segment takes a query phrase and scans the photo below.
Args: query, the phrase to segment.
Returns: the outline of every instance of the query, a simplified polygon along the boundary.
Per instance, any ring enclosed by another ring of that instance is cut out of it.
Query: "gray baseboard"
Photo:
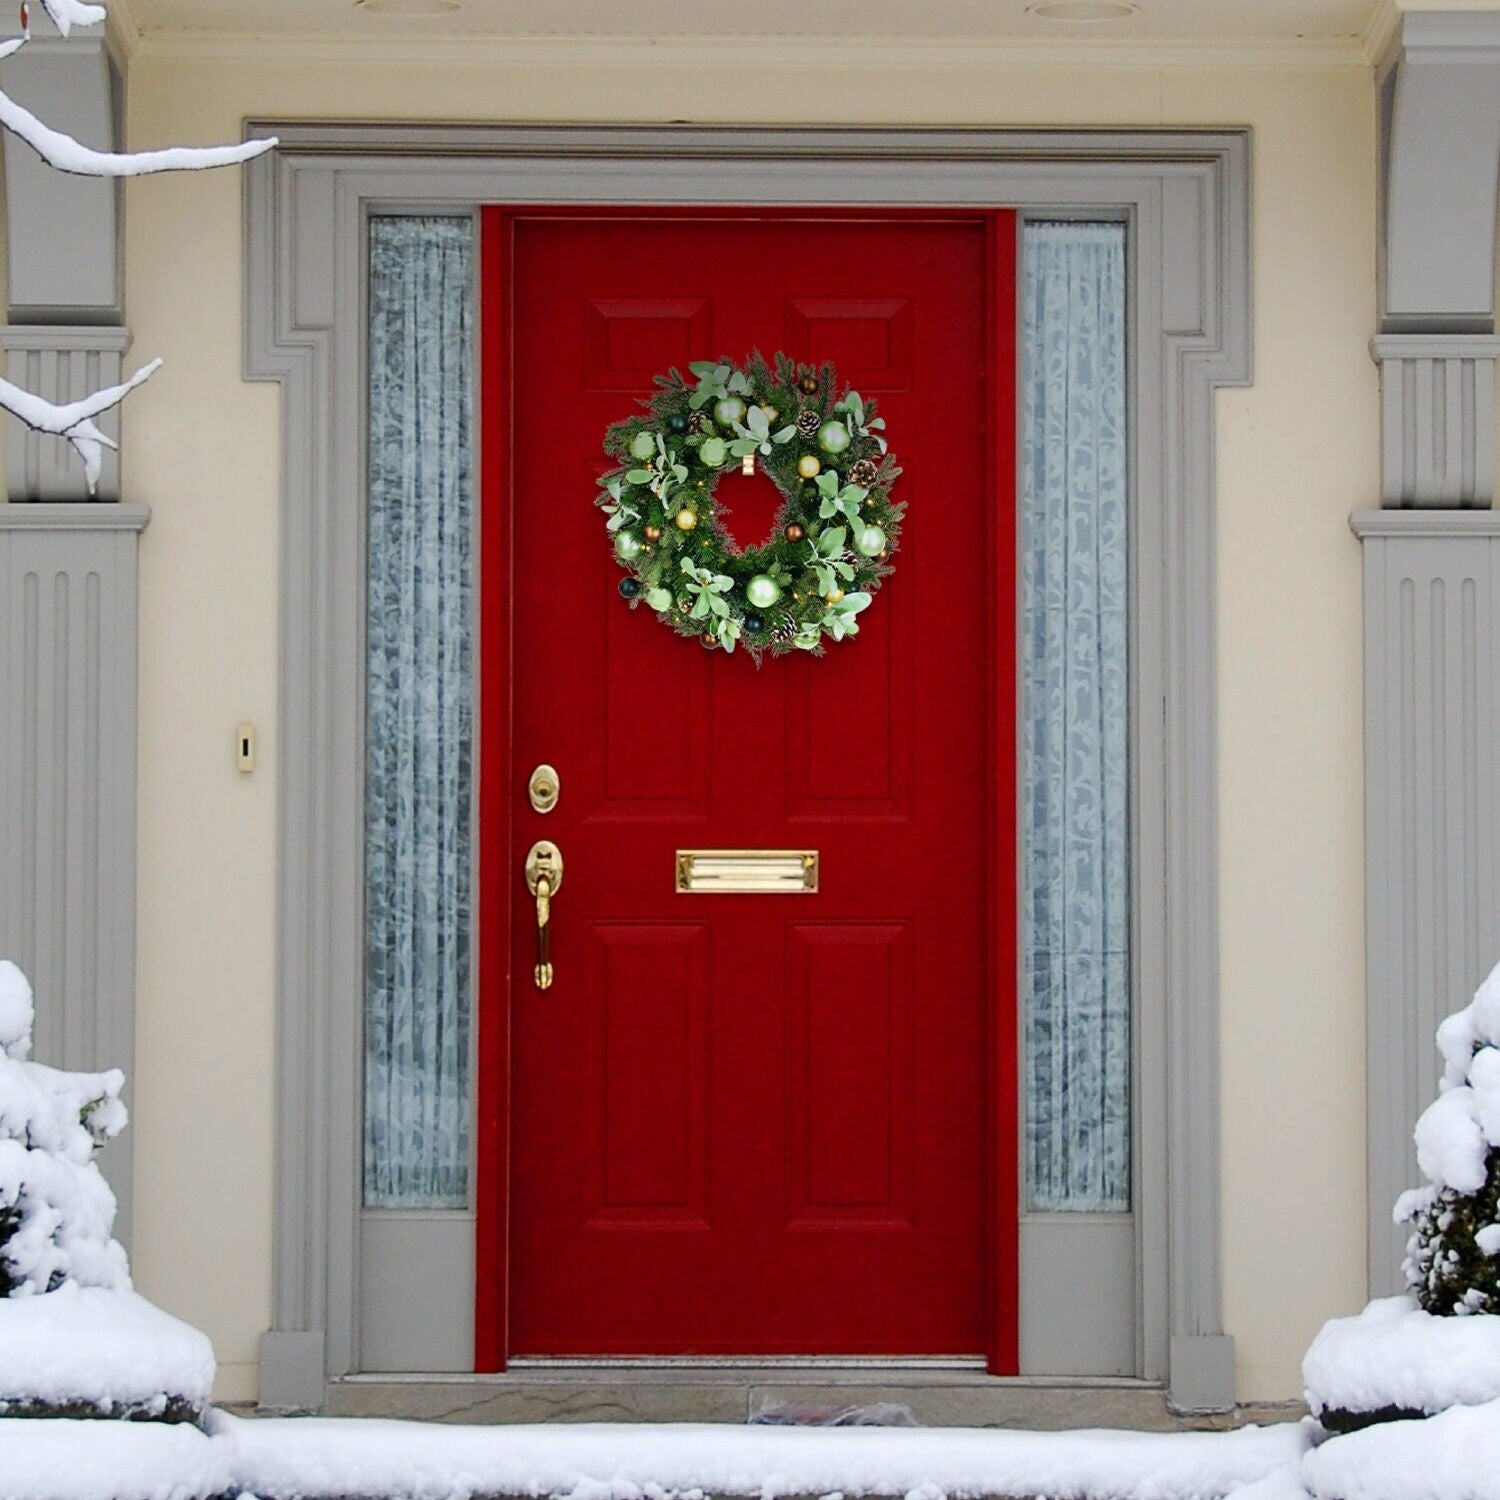
[[[1233,1409],[1235,1404],[1235,1376],[1234,1339],[1227,1335],[1198,1335],[1194,1336],[1174,1336],[1171,1341],[1171,1376],[1168,1398],[1173,1411],[1185,1414],[1223,1412]]]
[[[271,1330],[262,1334],[259,1351],[259,1408],[268,1412],[317,1412],[323,1408],[325,1388],[325,1341],[322,1332],[295,1332]]]

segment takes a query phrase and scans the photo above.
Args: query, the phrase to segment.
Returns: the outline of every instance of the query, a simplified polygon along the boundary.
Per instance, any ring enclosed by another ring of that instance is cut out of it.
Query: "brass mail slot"
[[[676,892],[683,893],[804,894],[817,892],[819,879],[819,855],[817,851],[745,850],[678,850],[676,856]]]

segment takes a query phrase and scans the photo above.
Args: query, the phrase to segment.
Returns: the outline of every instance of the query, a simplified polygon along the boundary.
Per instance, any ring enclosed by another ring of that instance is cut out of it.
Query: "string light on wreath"
[[[854,390],[840,390],[832,365],[806,366],[778,353],[769,365],[758,353],[741,368],[726,360],[690,364],[690,379],[674,369],[661,378],[643,414],[618,422],[605,433],[605,450],[620,466],[601,480],[600,498],[617,562],[627,573],[618,590],[634,609],[642,601],[678,633],[730,653],[740,644],[756,658],[804,650],[820,653],[826,643],[858,635],[858,619],[887,575],[899,541],[904,507],[889,497],[900,470],[888,450],[883,422]],[[759,468],[783,497],[770,537],[755,547],[739,548],[720,520],[713,492],[722,471]]]

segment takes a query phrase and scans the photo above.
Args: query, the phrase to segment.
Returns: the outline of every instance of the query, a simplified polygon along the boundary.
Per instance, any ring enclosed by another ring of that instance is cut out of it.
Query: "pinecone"
[[[689,414],[688,423],[688,432],[693,433],[700,433],[708,430],[709,422],[707,415],[701,410],[694,410]]]
[[[775,642],[784,643],[793,640],[798,632],[797,623],[788,615],[782,614],[768,633],[770,637]]]
[[[816,437],[822,424],[822,417],[820,412],[810,406],[800,410],[796,423],[798,431],[804,438],[811,439]]]
[[[873,486],[877,477],[878,467],[874,461],[864,458],[854,464],[850,471],[849,476],[850,483],[867,490]]]

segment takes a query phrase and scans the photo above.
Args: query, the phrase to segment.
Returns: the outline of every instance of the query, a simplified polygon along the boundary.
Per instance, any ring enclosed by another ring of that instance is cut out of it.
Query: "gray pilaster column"
[[[1500,955],[1497,825],[1500,797],[1500,512],[1420,511],[1356,511],[1351,523],[1364,548],[1365,603],[1367,1084],[1370,1294],[1383,1296],[1401,1288],[1400,1266],[1407,1233],[1390,1220],[1395,1197],[1419,1181],[1411,1132],[1417,1115],[1435,1095],[1440,1065],[1433,1037],[1439,1020],[1462,1004]]]
[[[17,960],[33,981],[37,1000],[36,1057],[55,1066],[92,1071],[119,1065],[129,1074],[133,1062],[135,929],[137,558],[139,535],[150,517],[145,506],[0,505],[0,787],[0,955]],[[130,1132],[104,1151],[103,1166],[121,1203],[118,1233],[125,1238],[129,1225]]]
[[[1371,1296],[1399,1291],[1406,1231],[1390,1221],[1394,1200],[1418,1178],[1411,1130],[1437,1085],[1436,1025],[1466,999],[1500,954],[1496,869],[1500,830],[1500,701],[1500,518],[1491,509],[1495,486],[1494,258],[1497,174],[1500,170],[1500,12],[1409,12],[1377,74],[1381,148],[1380,331],[1370,347],[1381,371],[1382,507],[1352,517],[1364,549],[1365,677],[1368,1269]]]

